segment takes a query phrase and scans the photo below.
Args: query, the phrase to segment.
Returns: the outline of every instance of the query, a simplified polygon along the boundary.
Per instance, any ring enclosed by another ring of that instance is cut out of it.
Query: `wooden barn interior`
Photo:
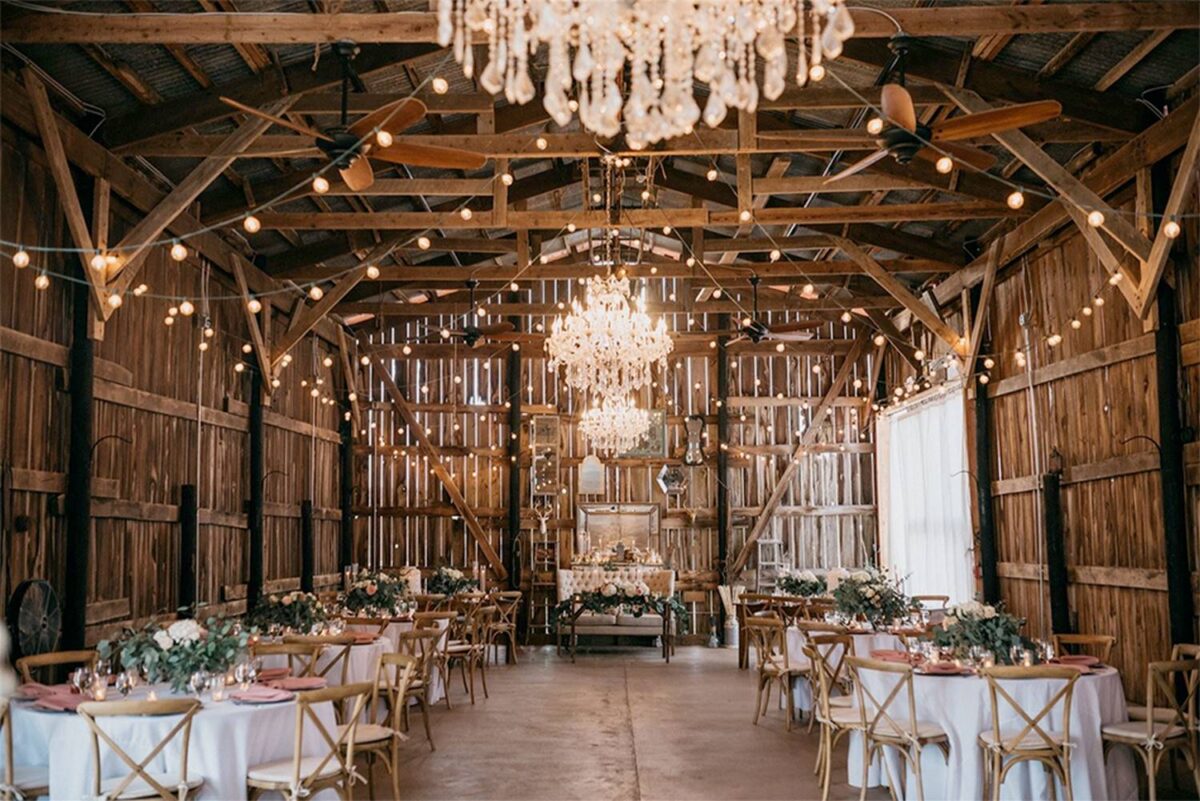
[[[858,797],[857,757],[826,742],[818,703],[794,725],[790,679],[817,682],[810,668],[784,671],[787,715],[773,704],[760,716],[749,674],[771,674],[771,644],[747,620],[833,620],[823,601],[776,602],[801,578],[889,566],[910,595],[980,602],[1020,619],[1027,643],[1069,635],[1112,636],[1101,660],[1119,699],[1108,725],[1163,704],[1147,664],[1175,664],[1193,705],[1197,666],[1197,549],[1200,548],[1200,5],[1191,0],[804,0],[777,5],[853,18],[853,33],[794,80],[807,40],[789,34],[783,91],[761,94],[752,109],[721,105],[714,123],[649,142],[552,111],[545,44],[530,55],[531,95],[487,74],[493,30],[445,41],[445,25],[469,25],[478,0],[14,0],[0,3],[0,574],[12,659],[46,652],[104,650],[131,633],[188,619],[240,619],[289,592],[314,593],[327,610],[340,607],[359,576],[404,576],[421,600],[455,569],[504,611],[505,650],[467,700],[456,675],[390,758],[364,762],[369,789],[346,768],[347,793],[386,798]],[[648,434],[604,448],[586,426],[596,386],[578,383],[552,340],[604,275],[632,285],[632,305],[671,341],[625,398],[649,420]],[[662,630],[576,640],[581,590],[564,594],[563,572],[630,571],[650,584]],[[1187,717],[1183,754],[1146,767],[1137,744],[1108,756],[1108,787],[1076,778],[1073,797],[1196,797],[1200,723]],[[58,773],[55,740],[29,757],[52,775],[40,792],[15,797],[76,798]],[[2,764],[20,763],[25,737],[14,700]],[[474,655],[471,611],[450,621]],[[696,78],[705,121],[716,93]]]

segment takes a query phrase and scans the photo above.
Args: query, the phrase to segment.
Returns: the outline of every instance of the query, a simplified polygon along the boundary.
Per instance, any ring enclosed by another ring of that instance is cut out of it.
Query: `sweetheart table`
[[[202,707],[193,718],[188,768],[189,775],[205,778],[197,798],[225,801],[247,798],[246,777],[251,766],[291,758],[297,713],[295,701],[263,705],[241,705],[229,700],[213,703],[205,694]],[[93,767],[90,731],[84,719],[72,712],[40,711],[28,703],[12,703],[14,763],[49,767],[51,799],[81,799],[91,796]],[[128,754],[138,761],[158,744],[178,720],[177,716],[139,717],[106,718],[101,725]],[[148,766],[151,772],[178,771],[183,737],[177,736]],[[308,720],[304,721],[304,756],[321,756],[328,750],[315,725]],[[101,746],[102,778],[128,775],[128,768],[111,749]],[[151,688],[161,699],[184,696],[173,694],[167,684],[135,688],[129,700],[145,700]],[[326,702],[314,707],[324,726],[335,731],[333,704]],[[314,797],[336,798],[336,793],[330,791]]]
[[[914,691],[918,720],[939,724],[949,735],[950,757],[948,766],[941,751],[932,745],[924,749],[921,760],[923,784],[927,800],[983,798],[984,755],[977,742],[978,735],[993,726],[987,681],[975,676],[938,676],[915,674]],[[1113,750],[1105,766],[1101,738],[1101,726],[1127,720],[1126,702],[1119,673],[1113,668],[1104,668],[1083,676],[1076,682],[1071,710],[1070,733],[1074,747],[1071,758],[1071,772],[1075,799],[1137,799],[1137,777],[1131,755],[1126,748]],[[1051,797],[1043,768],[1035,762],[1014,766],[1005,779],[1000,797],[1008,799],[1043,799]],[[1039,711],[1062,685],[1061,680],[1033,679],[1000,683],[1031,715]],[[889,774],[876,759],[867,772],[868,787],[887,783],[888,776],[901,777],[902,759],[893,749],[886,749]],[[848,736],[848,783],[861,787],[863,746],[861,734]],[[864,672],[864,683],[881,701],[895,682],[894,675]],[[999,700],[1003,729],[1022,725],[1016,713]],[[897,718],[907,718],[907,701],[902,691],[889,708]],[[1062,730],[1061,705],[1049,717],[1048,729]],[[915,789],[915,780],[909,770],[907,786]],[[1059,786],[1054,797],[1065,797]]]

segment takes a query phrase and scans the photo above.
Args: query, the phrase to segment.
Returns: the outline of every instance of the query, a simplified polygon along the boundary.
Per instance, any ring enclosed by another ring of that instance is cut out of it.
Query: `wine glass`
[[[253,679],[253,668],[249,661],[244,661],[239,663],[235,666],[233,675],[235,680],[242,690],[248,689]]]
[[[127,697],[135,685],[135,680],[132,675],[131,671],[126,670],[121,672],[116,679],[115,687],[122,697]]]
[[[202,671],[197,671],[190,675],[188,683],[189,690],[198,698],[199,698],[208,685],[208,675]]]
[[[83,694],[91,688],[93,672],[87,667],[80,667],[71,673],[70,682],[76,693]]]

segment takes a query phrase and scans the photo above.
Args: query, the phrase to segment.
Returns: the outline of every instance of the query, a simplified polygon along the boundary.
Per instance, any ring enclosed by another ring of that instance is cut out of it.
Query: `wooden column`
[[[265,379],[263,372],[268,366],[259,364],[251,372],[251,388],[248,417],[249,495],[247,510],[247,523],[249,544],[247,600],[247,611],[252,611],[262,593],[264,572],[263,556],[264,538],[264,481],[264,448],[263,383]]]
[[[979,529],[979,550],[978,557],[981,570],[983,595],[985,603],[996,604],[1001,600],[998,567],[999,557],[992,498],[991,442],[989,431],[990,405],[985,386],[976,384],[974,409],[975,441],[975,479]]]
[[[1072,630],[1068,591],[1068,576],[1061,496],[1061,473],[1049,472],[1042,476],[1042,508],[1046,545],[1046,556],[1052,631],[1056,633],[1068,633]]]
[[[198,503],[197,487],[193,484],[185,484],[180,487],[179,521],[180,529],[180,542],[178,572],[179,578],[178,607],[184,610],[180,615],[187,617],[196,616],[194,607],[197,602]]]
[[[729,549],[730,524],[729,467],[728,451],[724,448],[729,439],[729,361],[727,347],[729,336],[720,336],[717,341],[716,372],[717,396],[719,403],[717,410],[717,449],[716,453],[717,467],[716,507],[718,544],[718,568],[724,582],[732,584],[733,578],[725,575]],[[724,644],[725,609],[722,603],[718,608],[718,632]],[[729,327],[729,315],[723,314],[718,317],[717,328],[725,332]]]
[[[66,493],[66,526],[65,581],[63,589],[63,630],[62,649],[82,649],[85,644],[91,526],[94,364],[94,342],[89,336],[94,318],[89,285],[76,284],[73,301],[73,334],[69,357],[69,394],[70,398],[68,467]]]
[[[301,528],[301,554],[300,589],[305,592],[314,592],[314,567],[315,563],[314,538],[313,500],[307,499],[301,502],[300,524]]]
[[[510,582],[513,589],[518,589],[520,584],[519,544],[521,529],[521,470],[520,466],[521,428],[521,388],[522,360],[520,351],[510,350],[506,363],[506,395],[510,406],[508,410],[508,429],[510,433],[507,444],[507,453],[509,457],[508,474],[508,551]],[[520,331],[521,322],[519,318],[510,318],[516,331]],[[512,301],[518,300],[513,293]]]
[[[343,410],[343,415],[339,425],[340,440],[340,481],[339,494],[341,514],[339,545],[339,567],[342,571],[355,562],[353,505],[354,499],[354,454],[353,419],[347,419],[350,414],[350,406],[348,402]]]

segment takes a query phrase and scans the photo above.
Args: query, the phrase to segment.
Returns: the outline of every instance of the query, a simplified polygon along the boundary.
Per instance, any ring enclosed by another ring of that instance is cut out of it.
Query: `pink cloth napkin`
[[[1068,661],[1064,658],[1050,660],[1050,664],[1061,667],[1073,669],[1078,671],[1082,674],[1090,674],[1092,671],[1088,664],[1077,661]]]
[[[1083,654],[1064,654],[1052,661],[1066,665],[1080,665],[1088,667],[1099,664],[1100,660],[1095,656]]]
[[[295,694],[284,689],[262,686],[254,686],[246,690],[241,690],[234,692],[230,696],[232,700],[250,703],[266,703],[290,700]]]
[[[884,661],[899,662],[908,662],[908,654],[902,651],[887,649],[871,650],[871,658]]]
[[[72,686],[68,684],[47,685],[37,682],[30,682],[20,686],[17,691],[19,695],[27,699],[37,699],[49,695],[54,695],[58,694],[65,695],[73,692]]]
[[[937,663],[929,663],[925,665],[924,672],[930,674],[941,674],[945,675],[958,674],[963,672],[962,668],[950,662],[939,662]]]
[[[353,632],[356,645],[373,644],[379,639],[379,633],[356,631],[358,632]]]
[[[312,690],[325,688],[328,683],[325,678],[312,676],[313,677],[292,677],[275,680],[268,683],[269,687],[285,690]]]
[[[41,697],[34,703],[34,707],[50,711],[74,711],[82,703],[91,700],[82,695],[76,694],[52,693]]]
[[[267,668],[259,671],[256,679],[260,682],[266,682],[285,678],[291,675],[291,669],[287,667],[280,667],[276,668]]]

